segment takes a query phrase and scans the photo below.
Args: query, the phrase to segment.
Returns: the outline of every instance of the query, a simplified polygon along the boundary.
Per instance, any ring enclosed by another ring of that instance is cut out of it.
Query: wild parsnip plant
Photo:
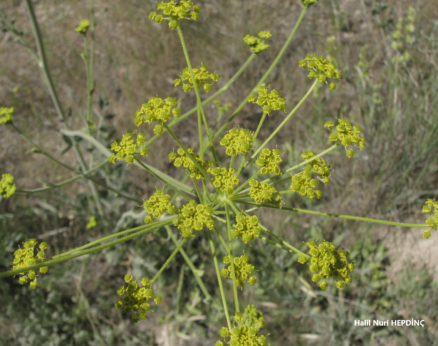
[[[421,211],[430,215],[425,224],[407,224],[346,215],[331,214],[289,207],[283,202],[282,195],[297,193],[310,199],[322,197],[323,192],[317,188],[320,182],[327,186],[334,169],[321,157],[343,145],[347,161],[355,156],[355,147],[363,150],[367,147],[361,128],[342,118],[328,119],[324,126],[331,132],[326,136],[334,145],[319,153],[309,150],[301,154],[303,161],[288,169],[282,171],[283,154],[280,149],[269,145],[272,139],[286,125],[315,88],[325,84],[331,92],[335,92],[336,85],[341,79],[341,70],[333,62],[315,54],[298,58],[297,66],[307,71],[308,79],[315,80],[301,100],[290,110],[280,92],[264,83],[290,43],[309,7],[316,4],[318,0],[302,0],[302,12],[289,37],[276,58],[260,81],[250,91],[246,98],[216,132],[207,121],[205,106],[226,90],[257,55],[270,47],[264,42],[272,36],[268,30],[258,33],[259,38],[248,35],[242,38],[252,52],[250,58],[226,85],[205,101],[201,101],[201,92],[209,93],[221,77],[217,72],[211,73],[205,64],[193,69],[185,43],[182,27],[184,20],[199,20],[202,8],[187,0],[157,3],[157,12],[150,13],[149,18],[157,23],[167,22],[170,29],[178,32],[187,65],[174,81],[174,86],[196,95],[197,106],[183,115],[178,102],[172,95],[150,96],[131,119],[138,130],[125,133],[120,141],[114,141],[109,149],[96,139],[91,107],[95,83],[93,74],[94,20],[82,20],[75,30],[85,39],[85,50],[82,56],[86,66],[88,103],[83,130],[70,130],[51,79],[37,23],[30,0],[25,0],[33,26],[38,52],[33,51],[26,42],[21,41],[33,54],[42,71],[57,112],[65,127],[59,133],[69,138],[80,163],[80,169],[67,166],[32,141],[13,122],[13,108],[0,108],[0,124],[16,131],[33,147],[33,152],[42,154],[70,171],[77,173],[77,177],[37,190],[17,190],[11,174],[5,173],[0,183],[0,192],[4,199],[17,193],[29,196],[40,191],[62,187],[79,178],[87,178],[98,215],[92,215],[86,228],[91,229],[97,225],[96,216],[103,224],[110,224],[106,217],[93,180],[89,174],[107,164],[125,163],[129,171],[129,164],[135,164],[154,177],[161,188],[140,205],[147,211],[143,226],[122,231],[46,259],[44,251],[50,244],[39,243],[40,252],[35,256],[36,239],[27,240],[16,252],[12,270],[0,274],[0,278],[20,274],[19,284],[28,284],[35,290],[38,286],[36,269],[45,274],[50,266],[107,248],[165,227],[168,231],[172,225],[181,235],[178,245],[153,278],[135,278],[129,273],[123,278],[128,287],[122,286],[114,294],[114,306],[132,314],[132,320],[136,323],[147,318],[162,300],[159,292],[154,291],[153,284],[187,242],[205,232],[208,236],[212,260],[210,264],[215,269],[222,303],[210,302],[225,317],[223,326],[218,330],[216,346],[227,344],[233,346],[268,345],[269,331],[262,331],[265,324],[263,314],[251,304],[243,308],[239,301],[239,291],[257,282],[258,271],[247,254],[236,251],[238,241],[249,247],[256,240],[280,248],[296,257],[299,264],[307,264],[313,280],[323,291],[333,283],[339,290],[352,283],[351,272],[355,271],[355,263],[349,259],[349,251],[332,242],[322,239],[302,239],[310,249],[304,253],[264,226],[255,213],[263,207],[316,215],[407,227],[429,227],[422,235],[428,239],[434,230],[438,231],[438,203],[429,198]],[[182,181],[173,178],[148,164],[149,146],[161,136],[170,136],[176,146],[168,149],[167,159],[186,177]],[[255,131],[244,128],[226,128],[248,101],[260,106],[263,115]],[[197,114],[199,144],[197,148],[185,147],[173,130],[178,123],[193,114]],[[107,161],[90,168],[84,160],[77,142],[78,137],[84,139],[107,157]],[[268,116],[279,116],[280,112],[287,114],[283,121],[261,145],[254,147],[259,133]],[[232,280],[233,302],[227,302],[223,282]],[[2,14],[2,23],[7,30],[22,39],[12,23]],[[204,294],[210,298],[197,272],[192,270]],[[220,267],[218,260],[218,245],[226,254]],[[148,138],[143,132],[151,125],[156,136]],[[256,172],[244,181],[241,173],[246,169]],[[222,151],[230,158],[229,162],[220,162]],[[286,181],[289,187],[280,191],[277,186]],[[181,207],[176,208],[177,197],[185,201]],[[194,266],[188,257],[184,256],[189,266]],[[412,28],[410,23],[404,30],[409,33]],[[112,190],[127,199],[124,192]],[[400,49],[398,42],[393,48]]]

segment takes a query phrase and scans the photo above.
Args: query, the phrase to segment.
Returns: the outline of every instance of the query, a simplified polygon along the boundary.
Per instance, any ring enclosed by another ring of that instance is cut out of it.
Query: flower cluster
[[[183,167],[188,169],[190,173],[191,178],[201,179],[205,179],[204,175],[201,172],[198,168],[193,162],[189,156],[187,156],[183,149],[179,148],[177,151],[177,154],[175,152],[170,152],[168,156],[170,161],[175,161],[174,164],[175,167],[179,167],[183,166]],[[195,154],[192,148],[187,148],[187,152],[193,156],[197,162],[199,166],[201,166],[206,172],[210,166],[214,164],[212,160],[207,160],[203,163],[201,158],[199,155]],[[178,153],[179,157],[177,156]]]
[[[225,146],[226,150],[225,152],[228,156],[237,155],[241,154],[246,153],[250,150],[253,140],[253,135],[254,133],[242,128],[243,129],[233,129],[229,130],[227,134],[221,139],[220,144],[221,146]]]
[[[128,285],[126,289],[123,285],[116,291],[119,296],[126,295],[121,300],[116,302],[115,307],[119,309],[123,308],[126,313],[134,312],[132,319],[135,324],[140,320],[145,320],[148,316],[146,312],[150,310],[151,307],[148,301],[153,299],[157,305],[161,303],[162,297],[158,295],[154,295],[152,288],[152,284],[146,277],[141,280],[142,287],[140,288],[138,284],[132,275],[126,274],[124,279]]]
[[[265,175],[263,174],[272,173],[278,175],[281,173],[280,167],[277,165],[283,161],[280,156],[282,152],[278,149],[273,149],[272,151],[266,148],[262,149],[262,153],[254,163],[261,168],[260,174]]]
[[[309,71],[308,77],[311,79],[318,78],[320,82],[328,84],[327,78],[335,78],[340,80],[341,76],[341,72],[334,66],[334,64],[323,58],[315,55],[313,56],[307,55],[305,59],[299,61],[299,66],[305,68]],[[329,90],[334,90],[336,87],[336,83],[329,83]]]
[[[87,225],[86,226],[87,229],[91,229],[97,226],[97,224],[95,216],[91,216]]]
[[[14,109],[13,107],[9,108],[4,107],[0,107],[0,124],[6,124],[4,125],[11,124],[12,122],[12,115],[14,111]]]
[[[242,287],[246,281],[250,284],[254,284],[258,281],[255,276],[247,275],[253,273],[255,269],[253,265],[248,263],[249,259],[248,255],[243,255],[239,257],[234,257],[233,261],[234,265],[234,269],[236,276],[236,284],[238,287]],[[232,272],[232,268],[231,264],[226,268],[222,268],[220,273],[222,277],[227,277],[232,279],[233,277]],[[223,260],[224,263],[227,264],[231,263],[231,256],[225,256]]]
[[[250,216],[240,214],[236,216],[236,224],[235,228],[231,230],[231,237],[234,239],[240,236],[245,244],[249,243],[252,240],[256,237],[261,234],[261,229],[258,225],[258,219],[256,215]]]
[[[173,225],[178,227],[181,231],[181,235],[185,238],[189,238],[192,237],[192,230],[194,229],[198,231],[201,231],[205,225],[209,230],[213,229],[215,224],[211,217],[213,214],[213,209],[204,205],[195,203],[195,200],[190,200],[190,202],[183,206],[178,210],[179,217],[174,219],[173,220]]]
[[[16,185],[12,183],[14,182],[14,178],[11,174],[5,173],[6,174],[2,174],[2,178],[0,181],[0,196],[1,194],[4,198],[8,198],[10,197],[14,194],[16,190]]]
[[[234,194],[234,186],[239,184],[239,179],[233,174],[237,171],[233,168],[226,169],[226,168],[215,167],[207,169],[207,173],[210,173],[215,176],[213,182],[213,186],[230,195]]]
[[[320,179],[326,186],[330,181],[330,177],[333,170],[331,170],[326,161],[320,158],[311,161],[307,164],[312,168],[312,172],[316,174]],[[309,152],[305,152],[301,155],[304,160],[308,160],[317,155],[312,151],[307,151]]]
[[[426,203],[425,204],[422,209],[422,212],[430,215],[427,216],[431,216],[426,220],[426,224],[430,226],[431,228],[437,230],[438,232],[438,202],[435,202],[435,199],[427,199]],[[428,238],[431,236],[431,230],[424,230],[423,235],[423,237]],[[434,208],[434,210],[432,213],[432,208]]]
[[[235,327],[231,329],[231,335],[229,329],[225,327],[221,328],[219,333],[222,338],[230,337],[230,340],[227,344],[235,346],[264,346],[268,345],[266,336],[259,334],[259,329],[265,326],[263,314],[255,309],[254,305],[248,305],[243,312],[248,316],[243,316],[243,314],[239,312],[236,313],[234,317],[235,322],[234,323]],[[225,344],[221,341],[217,341],[215,346],[224,346]]]
[[[346,151],[349,158],[353,157],[355,153],[353,149],[346,150],[348,145],[358,146],[361,150],[365,148],[365,139],[360,137],[358,134],[362,131],[359,126],[354,126],[352,131],[351,128],[351,123],[342,118],[337,120],[339,124],[336,128],[337,132],[333,131],[329,137],[330,141],[336,142],[336,141],[343,145],[344,145]],[[334,122],[328,121],[324,126],[330,129],[334,126]]]
[[[161,11],[165,15],[170,16],[169,28],[174,29],[178,26],[178,19],[190,19],[186,17],[192,7],[192,12],[190,13],[191,19],[197,21],[200,15],[200,6],[193,6],[193,1],[183,0],[178,1],[178,4],[173,0],[167,3],[162,2],[157,4],[157,9]],[[149,18],[156,21],[157,23],[161,23],[163,19],[163,15],[159,15],[154,12],[149,13]]]
[[[158,97],[152,97],[147,101],[149,102],[142,105],[141,109],[135,112],[135,116],[134,123],[138,126],[144,123],[150,124],[151,122],[156,121],[158,122],[154,128],[153,132],[158,135],[164,132],[164,128],[162,124],[168,121],[173,115],[177,118],[181,115],[181,110],[178,108],[171,109],[177,105],[176,98],[167,97],[164,101]]]
[[[251,186],[250,191],[250,196],[255,202],[260,203],[264,203],[265,201],[269,201],[277,203],[282,204],[282,198],[279,194],[277,189],[267,183],[262,183],[254,179],[250,179],[249,185]]]
[[[90,24],[89,20],[82,20],[77,28],[75,28],[75,31],[79,33],[79,34],[86,35],[87,32]]]
[[[141,133],[137,134],[136,142],[135,144],[131,133],[127,132],[127,133],[123,135],[122,139],[119,145],[116,140],[112,144],[110,150],[118,154],[112,155],[108,158],[109,163],[114,163],[118,160],[124,159],[130,165],[134,160],[134,155],[140,145],[144,144],[145,140],[145,136]],[[139,153],[143,156],[147,156],[148,152],[147,148],[141,148]]]
[[[320,0],[302,0],[303,5],[304,5],[308,7],[309,7],[317,3]]]
[[[284,98],[279,96],[279,92],[273,88],[269,94],[267,92],[268,88],[264,86],[261,86],[258,91],[258,95],[257,102],[255,95],[250,95],[248,98],[248,102],[255,103],[259,105],[263,108],[263,113],[267,113],[269,115],[272,110],[280,110],[285,111],[286,107],[285,100]]]
[[[311,199],[315,197],[320,198],[322,197],[322,192],[318,190],[312,190],[320,183],[314,179],[311,178],[311,174],[312,168],[311,166],[307,166],[303,168],[303,172],[292,176],[292,183],[290,186],[290,190],[293,192],[299,192],[302,196],[306,195]]]
[[[207,79],[211,78],[211,81],[218,81],[220,78],[219,74],[213,73],[209,75],[208,72],[209,72],[207,67],[201,63],[200,69],[196,68],[192,69],[196,84],[198,88],[202,86],[205,92],[209,92],[211,90],[212,84],[206,83]],[[185,68],[181,74],[179,79],[175,79],[174,83],[174,87],[181,86],[186,93],[192,89],[193,85],[191,76],[189,68]]]
[[[144,222],[147,224],[152,222],[154,217],[154,219],[160,218],[162,213],[165,212],[169,213],[171,215],[176,214],[176,209],[170,202],[170,197],[168,194],[164,194],[162,190],[157,189],[155,193],[147,200],[143,204],[143,208],[147,210],[148,214],[144,219]]]
[[[349,275],[355,268],[354,263],[348,263],[349,252],[343,250],[337,251],[335,246],[333,243],[325,241],[318,246],[317,246],[315,241],[310,241],[305,244],[310,248],[309,253],[311,256],[309,271],[314,274],[311,280],[317,283],[321,281],[321,279],[326,280],[333,277],[337,282],[336,287],[340,289],[344,287],[345,284],[351,284],[352,280]],[[309,261],[309,257],[303,254],[298,257],[298,262],[303,264]],[[325,281],[320,282],[320,288],[324,290],[328,287],[328,283]]]
[[[31,239],[24,243],[23,249],[19,249],[14,253],[13,270],[22,268],[34,265],[43,261],[45,257],[45,253],[44,251],[48,246],[46,242],[42,242],[38,245],[40,250],[35,259],[34,250],[34,246],[38,243],[35,239]],[[35,289],[38,287],[37,276],[34,270],[28,270],[19,274],[23,276],[18,280],[21,285],[26,284],[30,280],[34,280],[30,284],[31,289]],[[39,268],[40,272],[44,274],[48,272],[48,267],[47,266]]]
[[[253,54],[258,54],[263,51],[268,49],[270,46],[261,41],[259,38],[253,36],[247,35],[243,38],[243,39],[246,44],[250,46],[250,49],[255,53]],[[264,40],[268,39],[273,35],[268,31],[262,31],[257,35]]]

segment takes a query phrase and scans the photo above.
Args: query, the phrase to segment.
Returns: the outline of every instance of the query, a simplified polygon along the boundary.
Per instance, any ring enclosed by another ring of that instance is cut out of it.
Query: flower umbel
[[[277,203],[282,204],[282,198],[279,194],[277,189],[267,183],[262,183],[254,179],[250,179],[249,185],[251,186],[250,191],[250,196],[255,202],[259,203],[263,203],[266,201],[271,201]]]
[[[119,296],[125,295],[121,300],[116,302],[115,307],[119,309],[124,308],[125,312],[129,313],[133,312],[132,319],[135,324],[140,320],[144,320],[148,317],[147,313],[151,307],[148,301],[153,300],[157,305],[161,303],[162,297],[158,295],[154,295],[152,288],[152,284],[146,277],[141,280],[142,287],[140,288],[138,284],[132,275],[126,274],[124,279],[128,285],[126,289],[123,285],[116,291]]]
[[[213,182],[213,186],[230,195],[234,194],[234,186],[239,184],[239,179],[235,176],[236,170],[233,168],[226,169],[226,168],[215,167],[207,169],[207,173],[210,173],[215,176]]]
[[[173,0],[167,3],[163,2],[157,4],[157,9],[165,15],[171,16],[165,19],[170,20],[169,26],[174,30],[178,25],[179,19],[189,19],[197,21],[200,15],[200,6],[193,6],[192,1],[184,0],[178,1],[178,4]],[[149,18],[156,21],[157,23],[161,23],[163,19],[163,16],[154,12],[149,13]],[[192,9],[191,16],[191,18],[187,18],[189,10]]]
[[[285,111],[286,107],[285,100],[284,98],[279,96],[279,92],[273,88],[269,94],[267,92],[268,88],[264,86],[261,86],[258,91],[258,95],[257,102],[255,95],[248,96],[248,102],[255,103],[259,105],[263,108],[263,113],[270,115],[271,110],[280,110]]]
[[[299,255],[298,262],[303,264],[310,260],[309,271],[314,274],[311,280],[316,283],[320,282],[320,286],[323,290],[327,288],[328,284],[325,280],[333,278],[337,281],[336,287],[340,289],[344,287],[345,284],[351,284],[352,280],[349,275],[355,268],[354,263],[348,263],[349,252],[344,250],[338,251],[333,243],[325,241],[318,246],[315,241],[310,241],[305,244],[310,248],[309,253],[311,255],[311,259],[305,255]]]
[[[247,35],[243,38],[244,42],[250,46],[250,49],[255,53],[253,54],[258,54],[263,51],[268,49],[270,46],[264,43],[264,40],[268,39],[273,35],[268,31],[261,31],[258,35],[259,37],[263,39],[263,41],[262,41],[258,38],[253,36]]]
[[[14,111],[14,109],[13,107],[9,108],[4,107],[0,107],[0,124],[6,124],[4,125],[11,124],[12,122],[12,115]]]
[[[144,219],[145,224],[151,223],[155,219],[161,218],[161,213],[166,212],[172,215],[176,213],[176,209],[170,202],[170,196],[167,194],[163,194],[163,190],[157,189],[154,195],[147,200],[143,202],[143,208],[147,210],[148,214]]]
[[[308,55],[305,59],[299,61],[299,67],[306,68],[309,72],[308,77],[311,79],[317,78],[322,83],[329,84],[329,89],[333,91],[336,87],[336,83],[327,83],[327,78],[335,78],[340,80],[341,76],[341,71],[336,68],[334,64],[323,58],[315,55],[312,56]]]
[[[233,129],[229,130],[227,134],[221,139],[220,144],[221,146],[225,146],[226,150],[225,152],[228,156],[235,155],[243,154],[249,151],[253,141],[253,135],[254,133],[242,128],[243,129]]]
[[[174,167],[181,167],[187,168],[189,174],[191,178],[200,179],[206,179],[201,172],[192,161],[189,156],[187,156],[183,149],[179,148],[176,153],[171,151],[168,156],[170,161],[174,161]],[[187,152],[192,155],[200,166],[207,172],[209,166],[213,165],[213,160],[206,160],[203,164],[201,157],[194,153],[193,149],[187,147]]]
[[[435,199],[427,199],[426,203],[425,204],[422,209],[422,212],[428,214],[429,218],[426,220],[426,224],[430,226],[432,230],[435,229],[438,233],[438,202],[435,202]],[[431,230],[424,230],[423,235],[423,237],[428,238],[431,236]]]
[[[79,34],[86,35],[87,32],[90,24],[89,20],[82,20],[77,28],[75,28],[75,31],[79,33]]]
[[[128,132],[123,136],[121,141],[119,145],[115,140],[112,144],[110,150],[117,153],[116,155],[111,155],[108,159],[109,163],[114,163],[118,160],[126,159],[127,164],[131,164],[134,160],[134,155],[140,145],[144,144],[145,140],[145,136],[141,133],[137,134],[136,143],[134,143],[134,139],[132,139],[132,134]],[[147,148],[140,148],[140,155],[147,156],[148,152]]]
[[[361,132],[361,128],[358,126],[354,126],[352,131],[352,127],[351,123],[342,118],[338,119],[339,126],[336,126],[336,131],[332,131],[330,138],[329,136],[330,141],[337,142],[344,145],[346,151],[349,158],[353,157],[355,153],[353,149],[347,150],[347,146],[351,145],[359,147],[361,150],[365,148],[365,139],[360,137],[359,134]],[[334,126],[333,122],[329,121],[323,126],[330,129]]]
[[[255,309],[254,305],[248,305],[243,312],[248,316],[244,316],[241,312],[237,312],[234,317],[234,328],[230,330],[225,327],[221,327],[219,334],[223,339],[230,337],[230,341],[226,343],[233,346],[266,346],[268,345],[266,336],[259,334],[259,330],[265,326],[263,314]],[[225,344],[221,341],[217,341],[215,346],[224,346]]]
[[[43,261],[45,257],[45,253],[44,250],[48,247],[47,243],[43,242],[38,245],[40,250],[35,259],[34,250],[35,246],[38,242],[34,239],[31,239],[24,243],[23,244],[23,249],[20,248],[14,252],[13,270],[22,268],[34,265]],[[23,276],[19,278],[19,283],[23,285],[27,283],[29,279],[30,281],[31,279],[30,286],[32,289],[36,289],[38,287],[37,276],[34,270],[28,270],[19,274]],[[45,266],[40,268],[39,269],[42,274],[47,273],[49,267]]]
[[[141,109],[135,112],[135,116],[134,123],[138,126],[144,123],[149,124],[154,121],[158,122],[153,131],[158,135],[164,132],[164,128],[162,124],[168,121],[173,115],[177,118],[181,115],[181,110],[178,108],[171,109],[177,105],[176,99],[169,97],[164,100],[158,97],[152,97],[147,101],[149,102],[142,105]]]
[[[231,230],[231,237],[234,239],[240,236],[243,242],[246,244],[248,243],[256,237],[261,234],[261,229],[258,225],[259,221],[256,215],[250,216],[240,214],[236,216],[236,224],[235,228]]]
[[[262,152],[256,161],[255,164],[261,168],[260,174],[265,175],[263,174],[272,173],[278,175],[281,173],[280,167],[277,165],[283,161],[280,156],[282,152],[278,149],[273,149],[272,151],[266,148],[263,148]]]
[[[199,88],[202,86],[205,92],[209,92],[213,84],[206,83],[207,79],[215,82],[220,80],[220,75],[216,73],[208,74],[208,68],[201,63],[201,67],[192,69],[197,87]],[[185,68],[181,74],[179,79],[175,79],[174,84],[175,87],[182,86],[182,88],[186,93],[190,91],[193,87],[192,79],[189,68]]]
[[[173,220],[173,225],[178,227],[181,231],[181,235],[185,238],[191,238],[193,229],[200,231],[203,229],[204,225],[210,230],[214,227],[215,224],[211,217],[213,214],[213,209],[202,204],[197,204],[195,200],[190,200],[190,202],[185,205],[178,210],[179,217]]]
[[[6,174],[2,174],[2,178],[0,181],[0,196],[1,194],[4,198],[8,198],[10,197],[14,194],[16,190],[16,185],[12,183],[14,182],[14,178],[11,174],[5,173]]]
[[[87,229],[91,229],[97,226],[97,224],[95,216],[94,215],[90,217],[89,222],[86,226]]]
[[[247,282],[252,285],[256,283],[257,281],[256,277],[247,275],[253,273],[255,269],[253,265],[248,263],[249,259],[248,255],[243,255],[239,257],[234,257],[233,261],[234,263],[234,269],[236,276],[236,285],[241,288]],[[231,264],[226,268],[222,268],[221,272],[221,276],[230,278],[232,279],[233,277]],[[226,255],[223,260],[224,263],[227,264],[231,263],[231,257]]]

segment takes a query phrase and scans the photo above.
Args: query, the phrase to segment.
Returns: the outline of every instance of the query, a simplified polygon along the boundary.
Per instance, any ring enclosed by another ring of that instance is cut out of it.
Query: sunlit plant
[[[127,274],[124,279],[127,286],[120,287],[114,295],[114,306],[132,314],[132,320],[136,323],[147,318],[153,300],[157,306],[163,299],[151,287],[185,243],[202,233],[208,235],[212,259],[210,264],[216,272],[222,303],[216,307],[225,318],[225,325],[218,330],[216,346],[228,344],[232,346],[268,345],[269,333],[260,331],[264,326],[263,314],[250,304],[244,309],[239,302],[239,291],[257,282],[257,270],[248,255],[235,251],[238,241],[249,247],[252,242],[261,241],[289,252],[299,263],[308,265],[312,281],[324,290],[333,282],[339,290],[351,283],[355,264],[349,260],[349,252],[326,240],[301,239],[309,248],[308,254],[303,252],[264,226],[255,213],[263,207],[323,216],[410,227],[431,227],[422,234],[429,239],[432,230],[438,230],[438,203],[428,199],[422,211],[430,215],[425,224],[406,224],[345,215],[338,215],[289,207],[284,203],[282,195],[293,194],[319,199],[324,193],[316,188],[320,182],[327,186],[334,169],[321,157],[343,145],[348,160],[355,155],[354,147],[364,150],[366,145],[361,128],[342,118],[327,120],[325,125],[331,132],[326,138],[335,144],[320,153],[309,150],[301,154],[303,161],[288,169],[282,170],[282,151],[269,143],[288,122],[316,87],[325,84],[331,92],[335,92],[337,82],[341,80],[341,70],[328,60],[314,54],[298,58],[297,66],[303,68],[313,83],[300,101],[290,110],[280,92],[263,83],[284,53],[308,9],[317,0],[302,0],[303,10],[284,46],[264,76],[251,90],[239,106],[215,133],[207,120],[205,105],[227,90],[257,55],[270,47],[264,42],[272,36],[269,31],[261,31],[257,37],[246,35],[243,39],[251,51],[250,58],[226,85],[205,101],[201,101],[201,91],[210,92],[221,76],[217,73],[210,73],[206,64],[193,69],[186,46],[181,25],[184,20],[199,20],[201,8],[186,0],[157,3],[158,13],[152,12],[148,17],[157,23],[167,22],[170,29],[178,32],[187,65],[174,81],[174,87],[196,94],[197,106],[183,115],[176,99],[171,96],[150,96],[131,117],[138,130],[133,133],[126,132],[120,141],[114,141],[108,149],[93,137],[94,126],[91,111],[91,101],[94,89],[92,52],[88,51],[89,31],[94,32],[95,21],[82,20],[75,30],[85,38],[85,51],[82,55],[87,71],[88,110],[84,130],[74,131],[67,127],[60,132],[66,137],[82,137],[106,156],[107,160],[90,169],[81,158],[79,145],[73,143],[81,165],[81,170],[65,166],[20,131],[13,123],[13,108],[0,108],[0,123],[17,131],[33,147],[33,151],[44,155],[66,168],[88,179],[98,211],[100,203],[93,181],[87,174],[109,163],[116,165],[119,161],[140,166],[163,186],[140,205],[147,213],[142,226],[122,231],[52,257],[45,257],[46,242],[39,245],[40,250],[35,259],[34,248],[38,242],[32,238],[16,251],[12,269],[0,276],[21,275],[19,282],[36,289],[38,285],[36,269],[46,274],[49,266],[101,250],[165,227],[173,226],[180,236],[179,243],[153,279],[141,278],[141,287],[132,275]],[[186,176],[180,182],[148,164],[148,147],[161,136],[170,136],[176,147],[169,148],[167,160]],[[184,146],[173,130],[178,123],[193,114],[197,115],[199,143],[196,149]],[[247,102],[259,105],[263,114],[256,129],[232,128],[225,131]],[[0,192],[3,198],[9,198],[16,193],[31,195],[37,192],[64,186],[74,179],[37,190],[17,190],[12,175],[5,173],[0,182]],[[254,147],[261,129],[268,116],[275,116],[277,111],[285,113],[285,118],[263,143]],[[60,118],[66,120],[49,75],[43,47],[39,47],[39,52],[34,52],[43,72]],[[223,284],[224,280],[231,280],[233,289],[232,308],[226,299]],[[12,23],[2,14],[2,24],[12,33],[19,36]],[[91,215],[86,228],[92,229],[104,217]],[[226,254],[221,269],[218,262],[219,245]],[[37,25],[30,1],[25,1],[35,27]],[[151,125],[156,136],[148,138],[143,132]],[[245,180],[241,174],[245,168],[255,173]],[[223,152],[230,158],[229,162],[220,162]],[[287,181],[287,190],[279,190],[278,185]],[[175,201],[177,197],[186,202],[178,208]],[[197,272],[193,270],[199,284],[203,283]],[[35,34],[38,43],[42,40],[37,29]],[[189,265],[193,269],[190,259],[184,256]]]

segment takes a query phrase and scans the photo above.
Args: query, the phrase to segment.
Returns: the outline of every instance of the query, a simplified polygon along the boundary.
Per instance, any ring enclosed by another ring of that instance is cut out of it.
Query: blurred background
[[[407,223],[425,223],[427,216],[420,211],[426,200],[438,195],[438,2],[425,0],[323,0],[309,9],[284,56],[265,82],[280,92],[291,110],[312,84],[297,62],[310,53],[330,58],[343,74],[334,93],[326,87],[317,88],[269,146],[282,149],[282,170],[301,162],[301,152],[310,149],[318,153],[331,146],[324,123],[341,117],[362,128],[367,147],[348,160],[342,147],[323,157],[334,170],[330,184],[321,188],[324,197],[314,201],[296,194],[285,195],[284,202],[292,207]],[[312,282],[310,272],[289,253],[257,240],[242,248],[256,267],[258,282],[241,293],[241,305],[254,304],[264,315],[270,345],[438,345],[437,234],[425,240],[421,228],[404,228],[263,209],[256,213],[264,225],[303,251],[308,251],[303,242],[329,240],[350,251],[356,266],[352,284],[341,291],[331,285],[325,292]],[[19,285],[17,276],[0,279],[0,345],[213,345],[219,338],[219,327],[226,324],[224,317],[205,301],[190,269],[179,254],[162,274],[156,288],[165,300],[145,320],[134,325],[129,315],[115,308],[116,289],[124,284],[124,274],[152,278],[175,248],[164,229],[91,255],[51,267],[47,275],[40,275],[38,290]],[[177,32],[148,19],[149,12],[156,11],[155,0],[95,0],[96,31],[95,62],[96,90],[92,101],[97,137],[107,147],[126,132],[136,130],[133,113],[152,96],[178,98],[183,114],[196,105],[194,92],[186,94],[172,83],[186,66]],[[104,185],[126,192],[133,200],[127,200],[98,186],[107,222],[98,217],[85,179],[27,198],[18,194],[0,202],[0,272],[11,269],[14,250],[30,237],[49,243],[48,256],[71,249],[110,234],[143,224],[144,210],[138,206],[162,185],[138,167],[120,163],[106,165],[93,176]],[[181,21],[193,68],[202,63],[222,77],[208,94],[200,92],[203,100],[223,86],[252,54],[242,38],[268,29],[273,35],[266,43],[271,47],[257,56],[231,88],[205,107],[207,118],[213,125],[223,110],[226,120],[264,74],[280,50],[302,11],[299,0],[260,0],[254,1],[198,0],[202,15],[198,21]],[[0,33],[0,107],[15,107],[14,123],[36,143],[70,166],[77,166],[76,157],[57,129],[62,128],[47,88],[31,55],[8,31]],[[85,67],[80,55],[84,48],[83,37],[74,31],[82,19],[90,19],[89,0],[47,0],[32,2],[41,31],[50,71],[62,105],[72,129],[82,129],[87,103]],[[10,127],[0,126],[0,172],[13,174],[18,189],[33,189],[70,178],[74,175],[41,155],[28,152],[32,148]],[[206,232],[184,246],[212,297],[219,297],[219,293]],[[169,136],[164,135],[150,146],[146,162],[176,178],[182,173],[169,162],[167,154],[176,147]],[[23,0],[1,0],[0,7],[35,48],[30,21]],[[354,327],[354,320],[377,320],[424,319],[426,327]],[[195,114],[180,123],[174,130],[184,144],[197,148],[197,120]],[[231,124],[255,130],[262,115],[258,105],[247,104]],[[282,112],[272,112],[259,135],[260,145],[285,117]],[[106,159],[83,140],[80,144],[88,163]],[[96,228],[85,228],[93,214],[97,220]],[[139,128],[150,139],[153,126]],[[228,298],[232,299],[231,284],[225,283]]]

